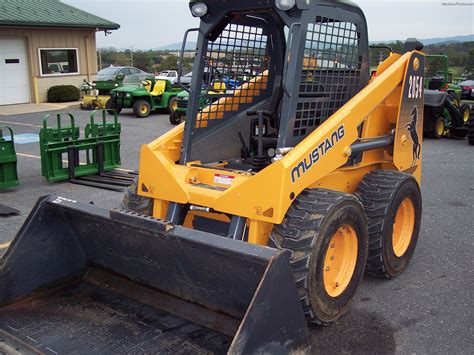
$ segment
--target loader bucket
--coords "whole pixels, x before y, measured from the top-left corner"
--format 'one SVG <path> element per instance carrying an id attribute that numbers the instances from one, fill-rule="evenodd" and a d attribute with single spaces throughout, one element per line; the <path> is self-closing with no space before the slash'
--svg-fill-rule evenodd
<path id="1" fill-rule="evenodd" d="M 291 272 L 287 253 L 173 225 L 167 222 L 121 210 L 110 211 L 56 196 L 48 196 L 40 199 L 0 262 L 0 332 L 4 347 L 15 349 L 22 346 L 36 353 L 95 353 L 164 352 L 168 353 L 211 352 L 219 353 L 300 352 L 309 348 L 307 327 Z"/>

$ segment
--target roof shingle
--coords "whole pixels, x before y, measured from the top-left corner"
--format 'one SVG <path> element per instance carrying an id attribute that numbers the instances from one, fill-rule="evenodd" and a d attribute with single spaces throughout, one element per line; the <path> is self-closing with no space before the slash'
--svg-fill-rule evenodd
<path id="1" fill-rule="evenodd" d="M 0 26 L 17 26 L 40 27 L 62 27 L 85 28 L 97 28 L 101 30 L 113 30 L 118 29 L 120 25 L 81 10 L 57 0 L 0 0 Z"/>

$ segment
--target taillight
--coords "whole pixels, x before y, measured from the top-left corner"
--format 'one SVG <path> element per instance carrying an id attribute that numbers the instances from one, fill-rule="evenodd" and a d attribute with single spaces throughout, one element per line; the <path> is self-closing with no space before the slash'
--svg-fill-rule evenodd
<path id="1" fill-rule="evenodd" d="M 465 86 L 464 85 L 463 90 L 471 90 L 474 88 L 471 86 Z"/>

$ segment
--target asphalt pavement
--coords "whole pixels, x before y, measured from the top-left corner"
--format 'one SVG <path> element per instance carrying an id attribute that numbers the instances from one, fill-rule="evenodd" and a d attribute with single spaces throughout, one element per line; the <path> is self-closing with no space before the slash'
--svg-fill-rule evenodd
<path id="1" fill-rule="evenodd" d="M 474 313 L 473 309 L 474 289 L 474 147 L 469 146 L 466 140 L 424 140 L 423 176 L 422 180 L 423 216 L 420 236 L 414 258 L 405 273 L 393 280 L 382 280 L 366 277 L 354 299 L 348 313 L 336 323 L 326 327 L 309 329 L 314 353 L 362 354 L 430 354 L 434 353 L 451 354 L 474 354 Z M 18 216 L 0 219 L 0 256 L 6 249 L 1 246 L 13 239 L 39 196 L 54 194 L 95 204 L 107 208 L 117 207 L 121 200 L 121 193 L 113 192 L 65 183 L 48 183 L 41 175 L 38 143 L 16 145 L 21 184 L 18 188 L 0 192 L 0 203 L 19 209 L 22 213 Z M 172 128 L 167 116 L 155 114 L 146 119 L 136 119 L 130 111 L 119 116 L 122 124 L 122 168 L 137 170 L 140 145 L 151 141 Z M 44 113 L 0 116 L 0 125 L 9 125 L 17 133 L 39 133 Z M 88 120 L 89 113 L 71 109 L 79 126 L 84 127 Z"/>

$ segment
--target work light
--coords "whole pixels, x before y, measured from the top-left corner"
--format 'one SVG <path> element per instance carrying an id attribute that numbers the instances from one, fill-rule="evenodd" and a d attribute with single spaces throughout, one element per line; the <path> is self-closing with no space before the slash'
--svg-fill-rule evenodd
<path id="1" fill-rule="evenodd" d="M 276 0 L 276 6 L 278 9 L 283 11 L 287 11 L 293 8 L 296 4 L 296 0 Z"/>
<path id="2" fill-rule="evenodd" d="M 201 17 L 207 14 L 208 10 L 208 8 L 206 4 L 202 2 L 198 2 L 194 4 L 193 4 L 191 8 L 191 12 L 194 17 Z"/>

